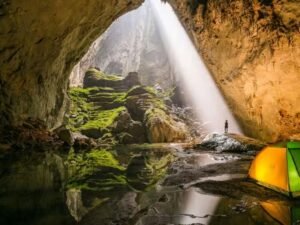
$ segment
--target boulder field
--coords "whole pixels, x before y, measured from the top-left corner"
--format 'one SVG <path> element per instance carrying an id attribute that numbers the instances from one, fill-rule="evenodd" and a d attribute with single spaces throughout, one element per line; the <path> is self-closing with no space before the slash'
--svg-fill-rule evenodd
<path id="1" fill-rule="evenodd" d="M 94 68 L 87 70 L 83 84 L 83 88 L 71 88 L 69 92 L 71 99 L 71 109 L 67 116 L 67 125 L 71 131 L 80 133 L 99 142 L 114 144 L 118 143 L 122 144 L 145 143 L 182 142 L 188 138 L 188 129 L 184 121 L 171 112 L 170 107 L 165 103 L 171 101 L 165 93 L 157 90 L 149 86 L 141 86 L 138 78 L 138 74 L 133 72 L 128 74 L 125 78 L 115 75 L 108 75 Z"/>

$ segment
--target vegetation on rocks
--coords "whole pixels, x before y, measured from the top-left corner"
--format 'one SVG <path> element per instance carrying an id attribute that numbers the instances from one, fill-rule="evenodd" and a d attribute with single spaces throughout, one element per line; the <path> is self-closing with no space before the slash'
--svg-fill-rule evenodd
<path id="1" fill-rule="evenodd" d="M 182 141 L 186 139 L 187 135 L 187 130 L 184 125 L 176 115 L 172 114 L 165 99 L 169 99 L 171 92 L 169 91 L 165 93 L 161 90 L 157 90 L 153 87 L 143 86 L 140 85 L 136 73 L 130 73 L 126 78 L 121 78 L 115 75 L 107 75 L 96 69 L 91 69 L 86 72 L 85 83 L 88 87 L 82 88 L 71 88 L 69 94 L 71 101 L 71 108 L 68 117 L 68 126 L 71 131 L 75 132 L 79 132 L 102 143 L 121 143 L 121 144 L 165 142 Z"/>
<path id="2" fill-rule="evenodd" d="M 126 180 L 124 174 L 125 168 L 121 166 L 119 162 L 113 153 L 109 151 L 105 150 L 93 150 L 87 153 L 75 154 L 73 150 L 69 153 L 68 160 L 69 170 L 71 175 L 69 180 L 67 184 L 67 188 L 73 188 L 89 190 L 101 190 L 108 191 L 118 186 L 118 189 L 126 184 Z"/>
<path id="3" fill-rule="evenodd" d="M 109 150 L 101 149 L 94 149 L 89 152 L 75 153 L 72 149 L 68 156 L 67 162 L 69 174 L 69 178 L 67 181 L 66 188 L 69 189 L 73 188 L 82 190 L 95 191 L 111 191 L 117 187 L 119 191 L 131 188 L 138 190 L 143 190 L 151 188 L 154 185 L 164 176 L 170 163 L 174 161 L 175 157 L 171 152 L 165 151 L 154 152 L 148 151 L 144 151 L 137 155 L 128 157 L 127 160 L 122 159 L 122 166 L 120 162 L 120 156 L 116 153 Z"/>
<path id="4" fill-rule="evenodd" d="M 91 68 L 86 72 L 86 76 L 91 76 L 97 79 L 105 80 L 116 81 L 122 80 L 122 77 L 117 75 L 107 74 L 104 73 L 95 68 Z"/>

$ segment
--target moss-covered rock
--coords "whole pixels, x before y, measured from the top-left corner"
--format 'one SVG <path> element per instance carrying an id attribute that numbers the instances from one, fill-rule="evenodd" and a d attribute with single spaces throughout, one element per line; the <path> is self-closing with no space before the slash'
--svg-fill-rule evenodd
<path id="1" fill-rule="evenodd" d="M 145 190 L 150 188 L 158 182 L 166 173 L 168 166 L 176 158 L 169 152 L 162 152 L 158 153 L 153 153 L 143 154 L 133 157 L 130 161 L 128 166 L 126 170 L 126 175 L 129 185 L 135 189 L 140 190 Z"/>
<path id="2" fill-rule="evenodd" d="M 172 115 L 168 115 L 167 113 L 160 109 L 156 108 L 152 108 L 148 110 L 147 110 L 145 114 L 145 123 L 147 131 L 147 135 L 149 142 L 154 143 L 171 142 L 175 142 L 182 141 L 186 140 L 188 132 L 186 127 L 185 124 L 179 121 L 175 121 L 172 117 Z"/>
<path id="3" fill-rule="evenodd" d="M 95 138 L 99 138 L 104 134 L 109 132 L 113 124 L 119 116 L 121 113 L 126 111 L 126 107 L 119 107 L 114 109 L 108 110 L 101 110 L 93 117 L 82 126 L 81 126 L 79 130 L 84 134 L 90 137 Z"/>
<path id="4" fill-rule="evenodd" d="M 113 153 L 107 150 L 96 150 L 96 149 L 86 153 L 76 154 L 72 150 L 69 154 L 68 159 L 68 164 L 69 170 L 71 175 L 67 183 L 67 189 L 73 188 L 80 189 L 95 191 L 109 191 L 115 188 L 122 188 L 123 185 L 124 189 L 126 185 L 125 172 L 124 174 L 125 169 L 118 161 Z"/>
<path id="5" fill-rule="evenodd" d="M 140 85 L 139 79 L 138 78 L 138 74 L 134 72 L 130 73 L 124 78 L 122 76 L 116 75 L 108 75 L 102 72 L 95 68 L 90 68 L 86 73 L 84 78 L 83 85 L 84 88 L 95 87 L 111 87 L 120 89 L 127 90 L 136 85 Z"/>
<path id="6" fill-rule="evenodd" d="M 156 108 L 164 110 L 168 110 L 165 103 L 161 96 L 157 95 L 157 93 L 154 88 L 143 86 L 136 86 L 129 90 L 126 96 L 126 106 L 131 115 L 134 120 L 142 121 L 144 120 L 144 116 L 146 111 L 151 108 Z"/>
<path id="7" fill-rule="evenodd" d="M 132 120 L 132 119 L 128 111 L 124 111 L 119 114 L 119 116 L 113 126 L 112 132 L 118 137 L 119 143 L 124 144 L 143 143 L 147 142 L 145 129 L 142 123 L 141 122 Z"/>
<path id="8" fill-rule="evenodd" d="M 85 80 L 88 82 L 93 81 L 95 85 L 101 85 L 101 82 L 106 82 L 104 87 L 72 88 L 69 93 L 72 101 L 69 119 L 69 126 L 72 131 L 78 131 L 91 138 L 98 139 L 99 143 L 103 144 L 107 141 L 109 143 L 131 144 L 135 143 L 158 142 L 166 142 L 181 141 L 186 138 L 186 129 L 183 123 L 173 120 L 177 116 L 169 114 L 169 110 L 164 100 L 165 97 L 170 95 L 169 93 L 159 92 L 152 87 L 142 86 L 138 85 L 137 73 L 131 73 L 125 78 L 121 78 L 115 75 L 107 75 L 96 69 L 90 69 L 86 74 Z"/>
<path id="9" fill-rule="evenodd" d="M 130 10 L 134 9 L 143 2 L 139 0 L 120 0 L 116 1 L 98 0 L 84 1 L 62 0 L 48 0 L 42 1 L 30 0 L 24 1 L 0 0 L 0 25 L 1 29 L 0 48 L 0 127 L 8 125 L 19 126 L 29 118 L 36 120 L 44 120 L 48 128 L 55 128 L 61 125 L 64 113 L 67 108 L 67 101 L 66 94 L 68 86 L 69 75 L 73 67 L 85 53 L 94 40 L 104 32 L 114 20 Z"/>

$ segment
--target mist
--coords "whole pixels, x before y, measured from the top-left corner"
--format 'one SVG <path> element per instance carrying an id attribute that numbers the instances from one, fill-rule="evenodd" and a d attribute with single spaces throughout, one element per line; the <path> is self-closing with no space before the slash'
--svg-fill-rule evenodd
<path id="1" fill-rule="evenodd" d="M 228 107 L 226 102 L 215 83 L 210 73 L 206 67 L 202 59 L 199 55 L 195 47 L 176 15 L 174 11 L 170 5 L 159 0 L 149 0 L 151 8 L 152 9 L 157 23 L 160 30 L 160 33 L 164 46 L 176 73 L 179 78 L 181 87 L 191 102 L 198 118 L 203 124 L 205 132 L 223 132 L 225 120 L 228 120 L 230 132 L 238 133 L 242 133 L 242 132 L 237 122 Z"/>

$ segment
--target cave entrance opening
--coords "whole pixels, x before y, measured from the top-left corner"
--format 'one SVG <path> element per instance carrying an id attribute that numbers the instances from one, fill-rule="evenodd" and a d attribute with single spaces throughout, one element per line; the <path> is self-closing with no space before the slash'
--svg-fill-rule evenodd
<path id="1" fill-rule="evenodd" d="M 200 123 L 202 128 L 205 133 L 218 132 L 224 133 L 224 124 L 227 119 L 230 132 L 238 133 L 242 133 L 240 128 L 210 73 L 172 8 L 169 4 L 159 0 L 147 0 L 139 8 L 122 16 L 113 23 L 104 34 L 101 35 L 91 46 L 88 52 L 74 68 L 71 74 L 70 82 L 71 86 L 78 86 L 82 85 L 84 75 L 89 68 L 93 67 L 102 71 L 108 74 L 115 74 L 125 77 L 129 72 L 136 71 L 142 84 L 165 89 L 175 87 L 179 88 L 179 96 L 176 100 L 182 105 L 190 105 L 192 110 Z"/>

